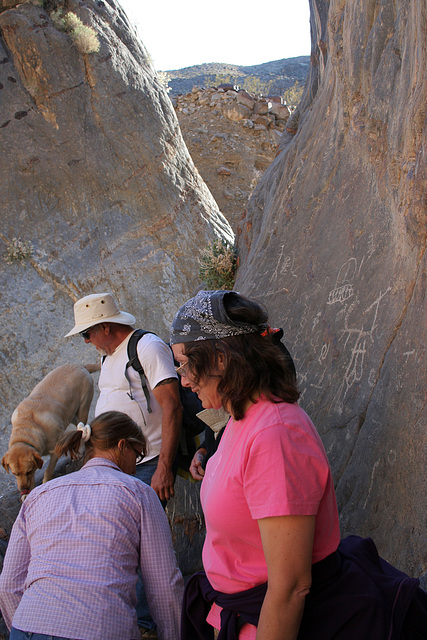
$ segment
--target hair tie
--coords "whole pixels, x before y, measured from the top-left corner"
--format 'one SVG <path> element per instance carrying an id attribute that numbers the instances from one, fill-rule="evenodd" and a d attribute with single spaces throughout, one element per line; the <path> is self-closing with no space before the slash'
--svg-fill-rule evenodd
<path id="1" fill-rule="evenodd" d="M 77 430 L 82 432 L 82 441 L 85 443 L 90 439 L 91 435 L 91 426 L 88 424 L 85 425 L 82 421 L 77 424 Z"/>
<path id="2" fill-rule="evenodd" d="M 265 337 L 274 333 L 278 331 L 280 329 L 276 329 L 272 328 L 269 324 L 262 324 L 260 325 L 261 335 L 263 337 Z"/>

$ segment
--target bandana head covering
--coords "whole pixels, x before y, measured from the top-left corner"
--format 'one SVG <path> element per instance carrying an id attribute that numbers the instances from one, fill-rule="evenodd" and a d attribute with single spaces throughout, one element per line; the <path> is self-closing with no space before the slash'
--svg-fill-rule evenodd
<path id="1" fill-rule="evenodd" d="M 264 329 L 267 325 L 256 325 L 232 320 L 227 314 L 224 304 L 224 299 L 231 296 L 238 297 L 238 293 L 224 290 L 210 291 L 201 290 L 181 307 L 176 314 L 171 327 L 170 340 L 171 345 L 180 343 L 222 338 L 253 333 Z"/>

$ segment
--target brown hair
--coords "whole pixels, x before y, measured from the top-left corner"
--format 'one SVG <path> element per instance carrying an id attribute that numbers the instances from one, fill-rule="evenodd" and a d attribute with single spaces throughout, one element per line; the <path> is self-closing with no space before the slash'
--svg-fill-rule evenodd
<path id="1" fill-rule="evenodd" d="M 115 447 L 121 439 L 141 444 L 143 448 L 141 452 L 146 453 L 146 443 L 145 438 L 139 426 L 127 415 L 121 412 L 115 411 L 108 411 L 97 416 L 91 423 L 91 435 L 89 440 L 85 444 L 85 449 L 84 462 L 93 457 L 95 447 L 99 450 L 106 451 Z M 77 430 L 64 434 L 55 447 L 55 454 L 59 456 L 69 454 L 72 460 L 76 460 L 80 458 L 80 451 L 82 440 L 82 431 Z"/>
<path id="2" fill-rule="evenodd" d="M 244 415 L 244 408 L 248 400 L 255 401 L 260 393 L 272 402 L 285 401 L 291 403 L 297 402 L 299 396 L 294 372 L 289 365 L 289 361 L 281 350 L 273 341 L 271 335 L 261 335 L 260 331 L 221 339 L 203 340 L 185 343 L 185 354 L 188 359 L 189 369 L 197 383 L 201 378 L 219 374 L 220 353 L 225 368 L 219 376 L 218 392 L 222 398 L 223 407 L 230 409 L 235 419 L 240 420 Z M 229 319 L 258 325 L 268 322 L 268 312 L 257 302 L 237 294 L 224 300 Z"/>

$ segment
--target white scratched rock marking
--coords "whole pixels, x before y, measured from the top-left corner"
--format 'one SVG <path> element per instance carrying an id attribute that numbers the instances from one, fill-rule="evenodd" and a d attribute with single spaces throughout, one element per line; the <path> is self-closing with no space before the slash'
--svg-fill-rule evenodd
<path id="1" fill-rule="evenodd" d="M 327 304 L 330 305 L 337 303 L 342 303 L 349 298 L 354 294 L 354 289 L 352 284 L 345 284 L 333 290 L 329 293 Z"/>
<path id="2" fill-rule="evenodd" d="M 376 377 L 377 375 L 375 369 L 371 369 L 369 373 L 368 379 L 368 383 L 371 388 L 372 388 L 375 386 L 376 382 Z"/>
<path id="3" fill-rule="evenodd" d="M 380 463 L 380 461 L 376 461 L 373 466 L 372 470 L 370 483 L 367 495 L 365 502 L 363 506 L 363 509 L 365 509 L 371 493 L 373 485 L 374 477 L 376 470 L 378 467 Z"/>
<path id="4" fill-rule="evenodd" d="M 322 313 L 319 311 L 316 315 L 315 319 L 313 320 L 312 327 L 312 333 L 318 324 L 319 324 Z"/>
<path id="5" fill-rule="evenodd" d="M 330 346 L 330 344 L 328 343 L 324 343 L 326 344 L 323 344 L 319 358 L 318 357 L 319 364 L 322 364 L 322 361 L 325 360 L 329 352 Z"/>
<path id="6" fill-rule="evenodd" d="M 352 341 L 349 361 L 340 386 L 336 396 L 336 404 L 338 412 L 342 413 L 344 400 L 350 388 L 363 378 L 365 357 L 367 352 L 367 346 L 374 343 L 374 334 L 377 327 L 378 312 L 381 301 L 390 291 L 392 287 L 388 287 L 384 293 L 380 292 L 376 299 L 365 311 L 362 316 L 366 315 L 373 310 L 373 314 L 369 329 L 365 329 L 363 325 L 360 329 L 352 328 L 345 326 L 341 333 L 346 335 L 344 349 Z M 346 326 L 348 321 L 348 315 L 345 320 Z"/>
<path id="7" fill-rule="evenodd" d="M 336 303 L 344 303 L 346 300 L 354 295 L 353 281 L 360 273 L 365 258 L 363 258 L 358 269 L 357 260 L 354 258 L 350 258 L 341 266 L 336 279 L 335 288 L 330 291 L 327 302 L 328 305 L 332 305 Z"/>
<path id="8" fill-rule="evenodd" d="M 390 450 L 387 458 L 390 465 L 394 465 L 394 462 L 395 464 L 397 458 L 397 454 L 395 450 Z"/>
<path id="9" fill-rule="evenodd" d="M 368 239 L 368 259 L 372 257 L 372 256 L 375 251 L 375 247 L 373 234 L 370 234 L 369 238 Z"/>
<path id="10" fill-rule="evenodd" d="M 360 336 L 352 350 L 350 363 L 347 369 L 345 376 L 346 383 L 348 389 L 356 382 L 360 381 L 363 376 L 363 367 L 364 359 L 366 352 L 366 340 L 363 340 L 361 336 Z"/>
<path id="11" fill-rule="evenodd" d="M 295 340 L 295 345 L 299 344 L 301 338 L 304 334 L 304 328 L 307 323 L 308 318 L 309 310 L 308 306 L 305 304 L 304 306 L 304 310 L 300 321 Z"/>
<path id="12" fill-rule="evenodd" d="M 416 352 L 414 348 L 413 350 L 406 352 L 403 353 L 403 355 L 406 359 L 405 360 L 405 365 L 406 365 L 410 356 L 415 354 Z"/>
<path id="13" fill-rule="evenodd" d="M 294 270 L 295 262 L 295 255 L 293 251 L 289 254 L 285 254 L 285 246 L 282 246 L 274 270 L 269 277 L 269 284 L 263 292 L 264 299 L 272 296 L 276 297 L 282 293 L 286 293 L 292 295 L 295 291 L 299 281 L 286 282 L 288 286 L 278 287 L 278 284 L 285 275 L 289 272 L 293 278 L 297 279 L 298 277 Z"/>
<path id="14" fill-rule="evenodd" d="M 297 274 L 294 272 L 295 256 L 294 251 L 289 254 L 285 255 L 285 246 L 282 246 L 280 250 L 280 254 L 277 261 L 276 267 L 272 275 L 272 283 L 276 282 L 280 275 L 285 275 L 289 271 L 293 277 L 297 278 Z"/>

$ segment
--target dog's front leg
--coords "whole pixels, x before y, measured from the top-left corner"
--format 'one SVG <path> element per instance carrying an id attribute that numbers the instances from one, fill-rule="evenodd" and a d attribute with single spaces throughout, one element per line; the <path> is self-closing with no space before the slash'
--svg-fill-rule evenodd
<path id="1" fill-rule="evenodd" d="M 58 459 L 59 459 L 57 455 L 52 451 L 51 453 L 50 451 L 50 459 L 47 467 L 45 471 L 43 479 L 43 483 L 45 483 L 52 479 L 53 475 Z"/>

